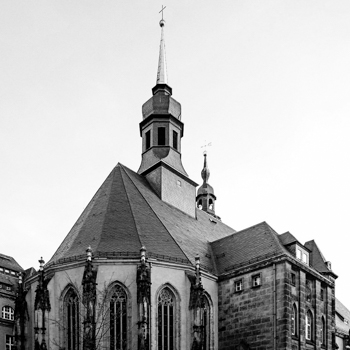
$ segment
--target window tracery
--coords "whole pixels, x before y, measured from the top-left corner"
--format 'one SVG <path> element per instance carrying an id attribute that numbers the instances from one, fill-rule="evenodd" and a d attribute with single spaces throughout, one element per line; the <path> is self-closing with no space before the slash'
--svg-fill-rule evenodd
<path id="1" fill-rule="evenodd" d="M 79 302 L 79 298 L 76 292 L 71 288 L 66 294 L 64 300 L 65 321 L 65 325 L 66 341 L 67 350 L 74 350 L 79 349 L 80 345 L 80 325 Z"/>
<path id="2" fill-rule="evenodd" d="M 112 295 L 110 299 L 110 350 L 123 350 L 127 349 L 127 295 L 125 290 L 120 285 L 116 285 L 113 290 Z"/>
<path id="3" fill-rule="evenodd" d="M 175 318 L 176 308 L 175 310 L 176 303 L 175 296 L 169 288 L 165 287 L 160 293 L 158 299 L 158 350 L 171 350 L 175 349 Z"/>

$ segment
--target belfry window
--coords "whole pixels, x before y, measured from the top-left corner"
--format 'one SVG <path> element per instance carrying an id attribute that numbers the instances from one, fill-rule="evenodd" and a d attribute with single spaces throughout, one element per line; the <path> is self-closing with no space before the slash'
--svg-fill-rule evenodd
<path id="1" fill-rule="evenodd" d="M 149 131 L 151 130 L 147 131 L 145 135 L 146 137 L 146 150 L 150 148 L 151 144 L 151 131 Z"/>
<path id="2" fill-rule="evenodd" d="M 178 150 L 178 133 L 175 131 L 173 131 L 173 148 L 177 150 Z"/>
<path id="3" fill-rule="evenodd" d="M 158 127 L 158 145 L 161 146 L 165 145 L 165 127 Z"/>
<path id="4" fill-rule="evenodd" d="M 112 296 L 110 302 L 110 350 L 123 350 L 127 349 L 127 296 L 125 290 L 119 285 L 115 285 Z"/>
<path id="5" fill-rule="evenodd" d="M 64 299 L 65 320 L 65 324 L 66 342 L 67 350 L 72 350 L 79 349 L 79 342 L 80 338 L 79 334 L 80 328 L 79 305 L 79 299 L 76 293 L 72 288 L 67 293 Z"/>
<path id="6" fill-rule="evenodd" d="M 164 288 L 161 292 L 158 298 L 158 350 L 175 350 L 175 312 L 176 314 L 175 305 L 175 297 L 169 288 Z"/>

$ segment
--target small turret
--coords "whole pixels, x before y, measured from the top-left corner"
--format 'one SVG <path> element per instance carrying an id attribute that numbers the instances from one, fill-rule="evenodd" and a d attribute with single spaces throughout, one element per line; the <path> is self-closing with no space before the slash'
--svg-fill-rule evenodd
<path id="1" fill-rule="evenodd" d="M 210 174 L 209 167 L 208 169 L 207 162 L 207 154 L 208 153 L 204 152 L 204 165 L 201 174 L 203 181 L 203 183 L 199 188 L 197 192 L 196 200 L 197 208 L 198 208 L 216 217 L 215 214 L 215 207 L 216 195 L 215 197 L 213 186 L 209 185 L 208 181 Z"/>

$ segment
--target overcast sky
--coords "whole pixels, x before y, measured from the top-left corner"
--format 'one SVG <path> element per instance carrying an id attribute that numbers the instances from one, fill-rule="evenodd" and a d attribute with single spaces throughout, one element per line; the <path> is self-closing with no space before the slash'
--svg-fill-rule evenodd
<path id="1" fill-rule="evenodd" d="M 209 142 L 208 159 L 211 176 L 209 180 L 217 195 L 216 212 L 223 221 L 238 231 L 266 220 L 279 234 L 289 231 L 302 243 L 314 239 L 338 276 L 336 295 L 349 308 L 349 277 L 350 116 L 350 0 L 328 0 L 187 1 L 140 1 L 2 0 L 0 4 L 0 173 L 1 253 L 13 256 L 23 268 L 38 267 L 38 258 L 49 260 L 100 185 L 118 161 L 137 172 L 141 158 L 141 141 L 138 125 L 142 118 L 141 106 L 150 97 L 156 78 L 160 33 L 159 23 L 161 4 L 165 5 L 165 35 L 169 84 L 173 89 L 173 97 L 182 104 L 182 117 L 185 127 L 182 149 L 183 164 L 190 177 L 200 184 L 203 158 L 201 145 Z"/>

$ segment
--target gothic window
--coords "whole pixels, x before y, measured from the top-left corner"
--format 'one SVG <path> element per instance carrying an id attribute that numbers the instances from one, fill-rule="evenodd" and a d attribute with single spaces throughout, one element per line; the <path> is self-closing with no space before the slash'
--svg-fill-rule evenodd
<path id="1" fill-rule="evenodd" d="M 292 313 L 292 319 L 291 332 L 293 336 L 296 336 L 297 334 L 297 330 L 298 312 L 296 305 L 294 303 Z"/>
<path id="2" fill-rule="evenodd" d="M 210 344 L 211 336 L 210 338 L 211 332 L 211 313 L 210 304 L 208 299 L 205 295 L 203 299 L 204 304 L 203 315 L 203 350 L 209 350 L 210 348 Z"/>
<path id="3" fill-rule="evenodd" d="M 158 350 L 175 350 L 175 325 L 176 309 L 176 305 L 175 296 L 169 288 L 165 287 L 160 293 L 158 299 Z"/>
<path id="4" fill-rule="evenodd" d="M 71 288 L 66 294 L 64 300 L 65 324 L 65 335 L 67 350 L 72 350 L 79 349 L 80 333 L 80 325 L 79 302 L 79 298 L 76 292 Z"/>
<path id="5" fill-rule="evenodd" d="M 310 310 L 309 310 L 306 315 L 306 321 L 305 325 L 306 329 L 305 330 L 306 340 L 312 340 L 313 328 L 313 316 Z"/>
<path id="6" fill-rule="evenodd" d="M 326 341 L 326 326 L 325 319 L 322 315 L 321 324 L 321 331 L 320 338 L 322 345 L 325 345 Z"/>
<path id="7" fill-rule="evenodd" d="M 158 145 L 162 146 L 165 145 L 165 127 L 158 127 Z"/>
<path id="8" fill-rule="evenodd" d="M 8 320 L 14 320 L 14 309 L 12 307 L 8 306 L 4 306 L 2 309 L 2 318 Z"/>
<path id="9" fill-rule="evenodd" d="M 112 295 L 110 301 L 110 350 L 125 350 L 127 347 L 127 295 L 124 289 L 120 285 L 116 285 L 113 290 Z"/>

